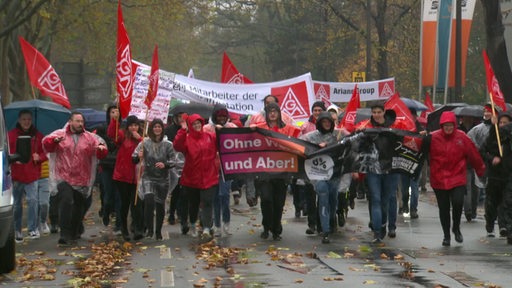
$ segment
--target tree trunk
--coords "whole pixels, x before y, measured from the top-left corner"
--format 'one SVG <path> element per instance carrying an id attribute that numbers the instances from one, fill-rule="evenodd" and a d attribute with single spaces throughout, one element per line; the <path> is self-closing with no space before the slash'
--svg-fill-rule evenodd
<path id="1" fill-rule="evenodd" d="M 490 62 L 500 86 L 500 88 L 504 95 L 506 102 L 512 103 L 512 80 L 512 71 L 509 64 L 504 34 L 505 29 L 502 20 L 501 9 L 499 0 L 481 0 L 484 11 L 487 41 L 486 47 Z"/>

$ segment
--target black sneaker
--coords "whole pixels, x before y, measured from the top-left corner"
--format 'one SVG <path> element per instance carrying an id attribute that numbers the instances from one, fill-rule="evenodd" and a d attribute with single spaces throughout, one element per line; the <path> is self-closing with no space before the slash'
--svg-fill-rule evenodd
<path id="1" fill-rule="evenodd" d="M 53 234 L 54 234 L 58 233 L 58 226 L 54 224 L 51 224 L 50 227 L 50 233 Z"/>
<path id="2" fill-rule="evenodd" d="M 281 241 L 282 239 L 282 237 L 278 234 L 273 234 L 273 240 L 276 241 Z"/>
<path id="3" fill-rule="evenodd" d="M 501 238 L 502 237 L 506 237 L 507 235 L 507 229 L 505 228 L 500 228 L 499 233 Z"/>
<path id="4" fill-rule="evenodd" d="M 329 244 L 330 242 L 330 240 L 327 233 L 324 233 L 322 239 L 322 243 L 325 244 Z"/>
<path id="5" fill-rule="evenodd" d="M 453 231 L 453 232 L 455 236 L 455 241 L 459 243 L 462 243 L 463 241 L 463 237 L 460 231 Z"/>
<path id="6" fill-rule="evenodd" d="M 390 229 L 388 233 L 388 237 L 391 238 L 395 238 L 396 236 L 396 231 L 394 229 Z"/>
<path id="7" fill-rule="evenodd" d="M 410 213 L 410 217 L 411 219 L 415 219 L 419 218 L 417 211 L 413 210 L 411 210 Z"/>
<path id="8" fill-rule="evenodd" d="M 315 234 L 315 228 L 309 227 L 308 227 L 306 231 L 307 236 L 308 235 L 312 235 Z"/>
<path id="9" fill-rule="evenodd" d="M 269 235 L 269 231 L 265 230 L 260 234 L 260 238 L 264 239 L 268 239 Z"/>
<path id="10" fill-rule="evenodd" d="M 181 227 L 182 236 L 183 235 L 185 235 L 189 232 L 190 228 L 188 225 L 185 225 Z"/>
<path id="11" fill-rule="evenodd" d="M 337 213 L 337 219 L 339 228 L 340 227 L 344 227 L 346 222 L 345 220 L 345 216 L 343 212 L 344 211 Z"/>
<path id="12" fill-rule="evenodd" d="M 141 234 L 135 234 L 133 238 L 135 241 L 141 240 L 144 236 Z"/>
<path id="13" fill-rule="evenodd" d="M 62 238 L 61 237 L 58 241 L 58 246 L 61 247 L 69 247 L 73 245 L 74 244 L 73 241 Z"/>
<path id="14" fill-rule="evenodd" d="M 155 235 L 155 237 L 157 241 L 161 241 L 163 238 L 161 232 L 156 232 Z"/>
<path id="15" fill-rule="evenodd" d="M 442 242 L 442 246 L 450 246 L 450 239 L 448 239 L 444 238 Z"/>

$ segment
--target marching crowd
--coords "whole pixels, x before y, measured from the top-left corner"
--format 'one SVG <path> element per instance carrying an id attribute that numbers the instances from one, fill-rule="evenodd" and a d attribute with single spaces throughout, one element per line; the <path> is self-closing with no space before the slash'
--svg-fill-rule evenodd
<path id="1" fill-rule="evenodd" d="M 60 233 L 58 244 L 64 246 L 73 245 L 84 232 L 83 219 L 92 202 L 92 187 L 99 182 L 101 194 L 101 219 L 105 226 L 112 225 L 114 232 L 126 241 L 148 238 L 162 239 L 162 227 L 168 210 L 167 222 L 174 225 L 179 218 L 182 233 L 208 241 L 215 237 L 230 235 L 230 191 L 238 204 L 241 187 L 245 188 L 247 202 L 251 207 L 260 202 L 263 230 L 260 235 L 263 240 L 272 237 L 276 242 L 283 237 L 282 215 L 288 189 L 293 193 L 296 216 L 308 215 L 306 234 L 320 234 L 322 243 L 330 243 L 329 234 L 344 225 L 348 207 L 354 208 L 354 198 L 365 198 L 362 192 L 366 186 L 369 212 L 369 226 L 373 233 L 373 243 L 379 243 L 386 237 L 395 238 L 397 213 L 410 213 L 411 219 L 418 218 L 418 197 L 421 177 L 428 175 L 437 200 L 443 236 L 442 246 L 450 246 L 451 234 L 458 243 L 463 242 L 460 224 L 463 210 L 468 222 L 475 218 L 480 192 L 485 192 L 485 228 L 489 237 L 494 237 L 494 226 L 497 221 L 499 232 L 512 245 L 512 115 L 493 111 L 492 105 L 485 105 L 483 121 L 474 127 L 463 126 L 452 111 L 444 111 L 439 120 L 440 129 L 428 133 L 416 119 L 416 132 L 425 136 L 420 151 L 425 157 L 421 176 L 394 172 L 389 161 L 377 161 L 386 158 L 385 143 L 395 141 L 391 134 L 365 138 L 365 146 L 371 146 L 375 162 L 366 173 L 342 173 L 336 170 L 329 180 L 312 180 L 273 176 L 259 177 L 249 174 L 235 180 L 226 180 L 222 175 L 215 130 L 225 128 L 246 127 L 267 129 L 325 147 L 339 143 L 343 138 L 370 128 L 386 128 L 403 129 L 403 124 L 392 110 L 386 110 L 382 104 L 372 105 L 370 119 L 357 124 L 353 132 L 339 127 L 339 115 L 320 101 L 312 104 L 310 120 L 298 127 L 286 113 L 282 113 L 276 96 L 269 95 L 264 98 L 264 109 L 259 113 L 243 119 L 245 123 L 231 119 L 226 106 L 219 104 L 215 105 L 210 119 L 204 119 L 197 114 L 180 113 L 172 116 L 167 126 L 158 118 L 148 123 L 146 138 L 144 132 L 144 122 L 131 115 L 122 124 L 118 108 L 113 105 L 107 108 L 107 123 L 93 132 L 86 131 L 83 114 L 73 111 L 66 126 L 44 137 L 32 124 L 32 113 L 27 110 L 19 111 L 17 127 L 8 133 L 11 153 L 16 151 L 16 140 L 19 135 L 31 136 L 32 157 L 28 163 L 13 163 L 15 242 L 25 241 L 22 231 L 23 195 L 26 199 L 28 238 L 37 239 L 41 234 Z M 110 224 L 113 213 L 116 221 Z M 171 204 L 165 208 L 169 196 Z"/>

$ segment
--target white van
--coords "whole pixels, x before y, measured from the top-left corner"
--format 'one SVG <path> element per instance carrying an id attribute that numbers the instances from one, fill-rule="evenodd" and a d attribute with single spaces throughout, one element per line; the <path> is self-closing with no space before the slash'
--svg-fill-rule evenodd
<path id="1" fill-rule="evenodd" d="M 3 113 L 3 108 L 0 102 L 0 185 L 1 189 L 0 194 L 0 273 L 6 273 L 12 271 L 15 267 L 15 244 L 13 208 L 12 185 L 10 163 L 17 161 L 27 162 L 30 157 L 30 137 L 24 137 L 24 139 L 18 139 L 17 148 L 18 152 L 14 155 L 9 155 L 8 134 L 6 130 L 5 121 Z"/>

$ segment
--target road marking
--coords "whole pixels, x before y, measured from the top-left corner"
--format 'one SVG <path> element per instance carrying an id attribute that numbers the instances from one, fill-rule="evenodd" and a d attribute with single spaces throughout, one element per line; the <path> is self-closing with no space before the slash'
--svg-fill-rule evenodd
<path id="1" fill-rule="evenodd" d="M 161 247 L 160 250 L 160 259 L 170 259 L 172 258 L 171 249 L 168 247 Z"/>
<path id="2" fill-rule="evenodd" d="M 165 270 L 161 270 L 161 287 L 175 287 L 174 279 L 174 275 L 172 270 L 170 271 Z"/>

